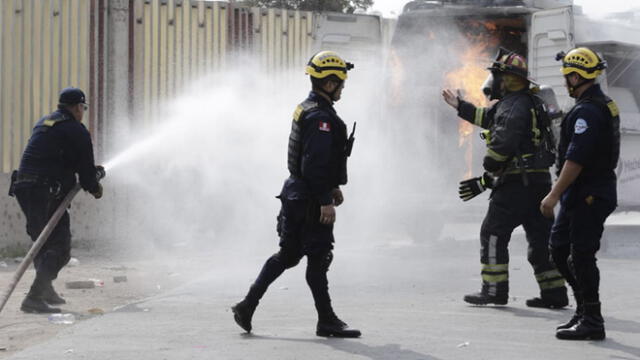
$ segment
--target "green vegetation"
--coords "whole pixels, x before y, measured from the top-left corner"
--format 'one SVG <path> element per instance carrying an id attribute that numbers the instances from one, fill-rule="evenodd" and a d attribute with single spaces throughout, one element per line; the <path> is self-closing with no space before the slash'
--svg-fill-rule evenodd
<path id="1" fill-rule="evenodd" d="M 366 10 L 373 5 L 373 0 L 247 0 L 242 2 L 250 6 L 272 8 L 312 11 L 318 11 L 322 12 L 327 11 L 351 13 L 358 9 Z"/>

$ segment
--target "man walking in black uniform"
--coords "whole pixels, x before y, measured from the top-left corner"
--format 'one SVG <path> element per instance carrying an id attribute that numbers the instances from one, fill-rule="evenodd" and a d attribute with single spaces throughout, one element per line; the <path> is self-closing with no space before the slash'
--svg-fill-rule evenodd
<path id="1" fill-rule="evenodd" d="M 81 122 L 87 107 L 84 93 L 78 88 L 66 88 L 60 93 L 58 110 L 40 119 L 36 124 L 22 157 L 19 170 L 13 172 L 10 195 L 15 195 L 26 218 L 27 234 L 35 241 L 68 192 L 76 185 L 78 174 L 81 187 L 98 199 L 102 196 L 102 185 L 97 181 L 99 172 L 104 173 L 104 169 L 94 164 L 93 146 L 89 132 Z M 58 313 L 60 309 L 49 306 L 67 303 L 54 290 L 52 282 L 70 259 L 71 238 L 69 213 L 65 212 L 57 225 L 34 259 L 36 276 L 28 294 L 22 303 L 21 311 L 32 313 Z"/>
<path id="2" fill-rule="evenodd" d="M 570 95 L 577 100 L 575 105 L 562 121 L 558 163 L 559 177 L 551 191 L 541 202 L 540 209 L 545 216 L 552 218 L 555 205 L 560 202 L 561 206 L 553 226 L 550 239 L 551 254 L 555 263 L 573 290 L 577 305 L 575 314 L 568 322 L 557 327 L 556 338 L 571 340 L 601 340 L 606 337 L 599 296 L 599 272 L 596 262 L 596 254 L 599 249 L 605 221 L 617 206 L 617 183 L 615 171 L 619 158 L 620 144 L 620 122 L 618 108 L 614 101 L 605 95 L 595 80 L 606 67 L 606 63 L 593 51 L 587 48 L 575 48 L 567 54 L 558 54 L 558 60 L 562 60 L 562 69 Z"/>
<path id="3" fill-rule="evenodd" d="M 298 106 L 294 113 L 288 149 L 288 168 L 291 175 L 285 182 L 279 197 L 282 205 L 278 219 L 277 231 L 280 238 L 280 251 L 269 258 L 245 298 L 233 307 L 234 319 L 245 331 L 250 332 L 252 328 L 251 320 L 258 303 L 271 283 L 277 279 L 284 271 L 297 265 L 303 256 L 307 256 L 306 279 L 313 296 L 318 315 L 316 335 L 320 336 L 349 337 L 360 337 L 360 331 L 350 328 L 336 316 L 333 310 L 328 290 L 327 273 L 333 257 L 333 225 L 336 218 L 335 207 L 343 203 L 343 196 L 339 186 L 347 183 L 346 163 L 353 144 L 353 132 L 348 139 L 346 126 L 333 109 L 333 102 L 340 100 L 347 72 L 354 67 L 332 51 L 323 51 L 311 57 L 305 72 L 311 77 L 312 90 L 307 99 Z"/>
<path id="4" fill-rule="evenodd" d="M 471 123 L 490 131 L 484 133 L 488 151 L 482 163 L 486 171 L 484 176 L 460 182 L 460 196 L 466 201 L 493 187 L 488 211 L 482 224 L 480 236 L 481 243 L 482 287 L 480 292 L 464 296 L 464 301 L 477 305 L 493 304 L 504 305 L 508 303 L 508 266 L 509 262 L 508 245 L 513 230 L 520 225 L 524 227 L 529 246 L 528 259 L 533 268 L 540 290 L 540 296 L 525 301 L 528 307 L 564 308 L 568 303 L 564 280 L 549 259 L 548 248 L 548 238 L 552 222 L 539 213 L 538 204 L 549 190 L 551 181 L 549 168 L 553 163 L 553 143 L 546 109 L 541 100 L 530 91 L 526 60 L 518 54 L 501 49 L 490 70 L 492 74 L 491 98 L 500 100 L 490 108 L 477 108 L 473 105 L 460 99 L 448 89 L 443 92 L 444 101 L 458 110 L 458 116 Z"/>

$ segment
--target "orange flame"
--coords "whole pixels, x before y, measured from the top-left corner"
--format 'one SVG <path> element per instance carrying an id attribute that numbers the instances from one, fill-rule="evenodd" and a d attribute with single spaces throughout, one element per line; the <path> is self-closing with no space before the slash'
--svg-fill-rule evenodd
<path id="1" fill-rule="evenodd" d="M 451 72 L 446 75 L 446 81 L 448 86 L 462 91 L 461 97 L 477 106 L 485 107 L 489 104 L 481 89 L 482 85 L 488 76 L 486 60 L 489 57 L 488 52 L 490 46 L 490 42 L 479 42 L 468 48 L 461 56 L 462 67 Z M 467 166 L 465 177 L 472 177 L 473 143 L 472 139 L 473 129 L 473 125 L 465 121 L 460 120 L 458 131 L 460 136 L 458 146 L 465 149 L 465 159 Z"/>

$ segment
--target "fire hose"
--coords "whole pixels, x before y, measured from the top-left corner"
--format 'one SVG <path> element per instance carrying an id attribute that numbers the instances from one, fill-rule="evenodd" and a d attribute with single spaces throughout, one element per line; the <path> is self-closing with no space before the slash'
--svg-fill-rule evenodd
<path id="1" fill-rule="evenodd" d="M 9 285 L 9 287 L 3 296 L 0 305 L 0 312 L 2 311 L 23 275 L 35 257 L 57 225 L 73 199 L 82 188 L 78 182 L 68 193 L 51 217 L 39 236 L 21 262 L 16 271 Z M 105 172 L 103 168 L 99 166 L 96 176 L 98 181 L 105 177 Z"/>

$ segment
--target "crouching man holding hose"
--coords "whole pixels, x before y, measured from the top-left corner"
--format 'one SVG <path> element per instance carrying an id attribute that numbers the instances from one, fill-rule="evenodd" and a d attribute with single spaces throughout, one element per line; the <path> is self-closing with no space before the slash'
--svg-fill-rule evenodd
<path id="1" fill-rule="evenodd" d="M 89 132 L 81 122 L 84 114 L 88 108 L 83 91 L 77 88 L 66 88 L 60 93 L 58 109 L 37 122 L 21 159 L 19 170 L 13 172 L 9 195 L 15 196 L 26 218 L 27 233 L 35 242 L 68 193 L 75 187 L 79 179 L 80 186 L 99 200 L 102 196 L 103 189 L 99 181 L 104 175 L 104 168 L 95 165 L 92 140 Z M 55 291 L 52 284 L 59 272 L 68 262 L 70 258 L 71 239 L 69 214 L 66 210 L 34 259 L 36 276 L 27 296 L 22 302 L 21 310 L 30 313 L 58 313 L 60 309 L 50 306 L 67 303 Z"/>

